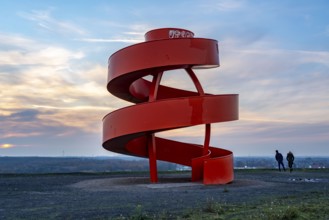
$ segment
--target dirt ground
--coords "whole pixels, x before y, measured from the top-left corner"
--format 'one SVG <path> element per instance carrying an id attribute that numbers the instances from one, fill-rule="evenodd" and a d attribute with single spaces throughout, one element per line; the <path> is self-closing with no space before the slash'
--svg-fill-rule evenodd
<path id="1" fill-rule="evenodd" d="M 325 170 L 299 170 L 292 173 L 273 170 L 236 170 L 234 183 L 224 185 L 204 185 L 200 183 L 191 183 L 190 178 L 190 173 L 159 174 L 159 183 L 150 185 L 147 173 L 107 174 L 67 174 L 21 175 L 0 174 L 0 219 L 109 219 L 134 216 L 139 209 L 150 215 L 164 213 L 168 216 L 175 216 L 182 215 L 187 211 L 203 206 L 210 201 L 226 204 L 241 204 L 252 203 L 256 205 L 267 200 L 277 199 L 283 196 L 293 196 L 298 197 L 311 192 L 324 192 L 329 195 L 329 171 Z"/>

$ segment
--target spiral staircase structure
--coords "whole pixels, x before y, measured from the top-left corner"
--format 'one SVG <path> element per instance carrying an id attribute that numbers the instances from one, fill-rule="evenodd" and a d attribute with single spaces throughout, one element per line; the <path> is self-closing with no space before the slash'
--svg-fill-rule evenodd
<path id="1" fill-rule="evenodd" d="M 150 167 L 150 181 L 154 183 L 158 182 L 157 165 L 157 160 L 167 161 L 191 167 L 191 181 L 201 181 L 205 184 L 225 184 L 233 181 L 234 177 L 233 166 L 233 153 L 227 150 L 210 146 L 211 123 L 230 121 L 238 119 L 238 94 L 215 95 L 205 93 L 198 79 L 193 70 L 198 69 L 219 67 L 219 61 L 218 44 L 216 40 L 201 38 L 195 38 L 192 32 L 184 29 L 176 28 L 163 28 L 150 31 L 145 34 L 145 42 L 126 47 L 111 55 L 108 62 L 108 75 L 107 90 L 116 97 L 134 103 L 134 105 L 113 111 L 103 118 L 103 147 L 110 151 L 127 155 L 148 158 Z M 205 139 L 203 145 L 184 143 L 155 136 L 157 132 L 205 124 Z M 169 70 L 184 69 L 195 85 L 196 91 L 188 91 L 159 84 L 164 73 Z M 152 80 L 145 79 L 150 75 L 152 76 Z"/>

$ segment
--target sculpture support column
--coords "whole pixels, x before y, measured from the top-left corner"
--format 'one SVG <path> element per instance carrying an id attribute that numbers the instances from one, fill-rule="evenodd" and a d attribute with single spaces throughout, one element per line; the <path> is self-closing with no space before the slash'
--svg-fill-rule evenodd
<path id="1" fill-rule="evenodd" d="M 148 136 L 148 145 L 147 143 L 149 160 L 150 173 L 150 177 L 151 183 L 157 183 L 158 181 L 157 169 L 156 154 L 156 146 L 155 141 L 154 134 L 152 134 Z"/>
<path id="2" fill-rule="evenodd" d="M 148 152 L 149 158 L 150 176 L 151 182 L 154 183 L 158 182 L 157 170 L 156 145 L 154 133 L 153 133 L 149 135 L 148 140 Z M 158 89 L 159 87 L 163 72 L 159 72 L 153 76 L 153 80 L 150 88 L 149 101 L 150 102 L 156 101 Z"/>

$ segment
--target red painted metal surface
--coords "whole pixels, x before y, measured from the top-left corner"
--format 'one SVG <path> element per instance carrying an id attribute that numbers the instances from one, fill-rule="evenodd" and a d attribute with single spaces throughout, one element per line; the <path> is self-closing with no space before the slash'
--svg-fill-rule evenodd
<path id="1" fill-rule="evenodd" d="M 162 160 L 192 167 L 192 181 L 201 181 L 205 184 L 226 184 L 234 180 L 233 165 L 233 155 L 231 151 L 209 146 L 210 142 L 211 123 L 238 120 L 238 95 L 234 94 L 222 95 L 214 95 L 205 93 L 193 69 L 211 68 L 219 66 L 218 44 L 216 40 L 201 38 L 194 38 L 194 33 L 187 30 L 175 28 L 164 28 L 150 31 L 145 34 L 145 42 L 133 45 L 122 49 L 111 55 L 108 65 L 108 80 L 107 87 L 108 91 L 118 98 L 134 103 L 134 105 L 114 111 L 105 116 L 103 120 L 103 147 L 108 150 L 117 153 L 141 157 L 149 158 L 150 172 L 150 180 L 154 183 L 158 182 L 157 169 L 157 160 Z M 205 124 L 205 136 L 204 145 L 190 144 L 156 137 L 156 132 L 198 125 Z M 190 91 L 164 86 L 160 84 L 162 76 L 167 70 L 185 69 L 195 86 L 196 91 Z M 153 76 L 153 80 L 149 81 L 143 78 L 149 75 Z"/>

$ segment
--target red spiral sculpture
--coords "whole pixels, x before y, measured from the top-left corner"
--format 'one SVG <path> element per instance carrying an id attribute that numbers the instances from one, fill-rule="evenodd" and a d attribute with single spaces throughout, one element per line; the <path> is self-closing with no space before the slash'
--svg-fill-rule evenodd
<path id="1" fill-rule="evenodd" d="M 192 181 L 201 181 L 205 184 L 226 184 L 234 180 L 233 165 L 233 155 L 231 151 L 209 146 L 210 138 L 211 123 L 238 120 L 238 95 L 234 94 L 224 95 L 218 95 L 206 94 L 192 69 L 211 68 L 219 66 L 218 44 L 216 40 L 200 38 L 194 38 L 194 34 L 190 31 L 176 28 L 164 28 L 150 31 L 145 34 L 146 42 L 133 45 L 122 49 L 111 55 L 108 62 L 108 77 L 107 90 L 116 97 L 137 104 L 120 109 L 106 115 L 103 120 L 103 147 L 110 151 L 127 155 L 149 158 L 150 174 L 150 180 L 154 183 L 158 181 L 156 160 L 167 161 L 191 167 Z M 205 136 L 204 145 L 190 144 L 161 138 L 154 136 L 157 132 L 198 125 L 205 124 Z M 160 85 L 161 78 L 166 70 L 185 69 L 196 87 L 196 92 Z M 150 82 L 144 78 L 149 75 L 154 76 Z"/>

